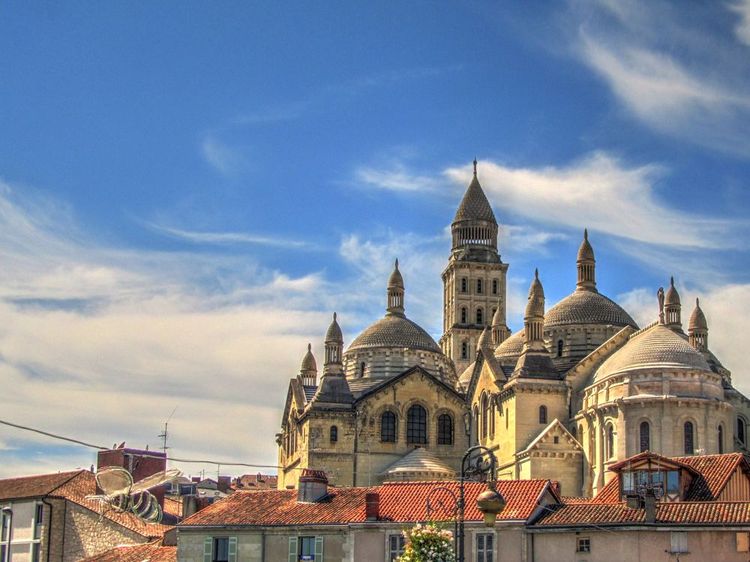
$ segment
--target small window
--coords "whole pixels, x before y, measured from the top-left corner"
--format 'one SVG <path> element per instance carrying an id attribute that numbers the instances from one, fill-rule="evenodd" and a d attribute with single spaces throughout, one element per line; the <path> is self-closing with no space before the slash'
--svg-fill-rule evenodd
<path id="1" fill-rule="evenodd" d="M 746 424 L 744 418 L 738 416 L 737 421 L 737 439 L 743 446 L 746 445 Z"/>
<path id="2" fill-rule="evenodd" d="M 466 342 L 462 342 L 461 347 L 461 359 L 468 359 L 468 345 Z"/>
<path id="3" fill-rule="evenodd" d="M 498 293 L 498 281 L 497 279 L 493 279 L 492 282 L 492 294 L 495 295 Z"/>
<path id="4" fill-rule="evenodd" d="M 461 323 L 463 324 L 467 323 L 467 309 L 464 307 L 462 307 L 460 313 Z"/>
<path id="5" fill-rule="evenodd" d="M 684 423 L 684 455 L 694 455 L 694 427 L 692 422 L 689 421 Z"/>
<path id="6" fill-rule="evenodd" d="M 559 339 L 557 343 L 557 357 L 561 357 L 563 352 L 563 347 L 564 343 L 562 339 Z"/>
<path id="7" fill-rule="evenodd" d="M 688 553 L 688 541 L 687 532 L 672 531 L 671 534 L 671 548 L 670 552 L 675 554 L 680 553 Z"/>
<path id="8" fill-rule="evenodd" d="M 723 454 L 724 452 L 724 447 L 723 426 L 719 425 L 717 430 L 718 432 L 718 450 L 719 454 Z"/>
<path id="9" fill-rule="evenodd" d="M 337 426 L 333 425 L 335 426 L 331 426 L 330 431 L 330 442 L 335 444 L 338 440 L 338 431 Z"/>
<path id="10" fill-rule="evenodd" d="M 482 294 L 483 292 L 483 280 L 481 279 L 477 279 L 477 294 Z"/>
<path id="11" fill-rule="evenodd" d="M 614 430 L 613 425 L 607 425 L 606 436 L 606 445 L 607 449 L 606 450 L 607 459 L 613 458 L 615 453 L 614 450 Z"/>
<path id="12" fill-rule="evenodd" d="M 412 444 L 427 444 L 427 415 L 426 411 L 421 405 L 415 404 L 408 409 L 407 416 L 407 443 Z"/>
<path id="13" fill-rule="evenodd" d="M 43 520 L 43 504 L 36 504 L 34 522 L 33 539 L 41 539 L 41 528 Z"/>
<path id="14" fill-rule="evenodd" d="M 381 417 L 381 442 L 396 442 L 396 415 L 390 411 L 385 411 Z"/>
<path id="15" fill-rule="evenodd" d="M 3 542 L 7 541 L 8 539 L 11 515 L 5 512 L 2 512 L 1 527 L 1 531 L 0 540 Z"/>
<path id="16" fill-rule="evenodd" d="M 476 534 L 476 540 L 477 562 L 494 562 L 494 534 Z"/>
<path id="17" fill-rule="evenodd" d="M 481 430 L 481 435 L 483 439 L 487 438 L 489 426 L 490 406 L 490 401 L 488 396 L 483 393 L 481 400 L 482 421 Z"/>
<path id="18" fill-rule="evenodd" d="M 483 324 L 483 310 L 479 307 L 476 311 L 476 324 Z"/>
<path id="19" fill-rule="evenodd" d="M 453 422 L 451 416 L 448 414 L 441 414 L 438 418 L 438 444 L 449 445 L 453 445 Z"/>
<path id="20" fill-rule="evenodd" d="M 461 293 L 466 293 L 468 289 L 468 283 L 466 278 L 462 278 L 461 281 Z"/>
<path id="21" fill-rule="evenodd" d="M 591 547 L 590 538 L 584 537 L 578 537 L 577 540 L 576 552 L 591 552 Z"/>
<path id="22" fill-rule="evenodd" d="M 639 430 L 639 438 L 640 452 L 650 450 L 650 426 L 647 421 L 643 421 L 640 425 Z"/>
<path id="23" fill-rule="evenodd" d="M 542 424 L 548 424 L 547 407 L 543 405 L 539 407 L 539 423 Z"/>
<path id="24" fill-rule="evenodd" d="M 553 439 L 553 443 L 555 444 L 559 444 L 559 436 L 554 436 Z"/>
<path id="25" fill-rule="evenodd" d="M 389 562 L 395 562 L 398 558 L 404 554 L 405 546 L 405 537 L 401 534 L 393 535 L 389 535 L 388 550 Z"/>
<path id="26" fill-rule="evenodd" d="M 315 549 L 316 537 L 312 536 L 303 536 L 299 538 L 299 561 L 315 561 Z"/>
<path id="27" fill-rule="evenodd" d="M 229 537 L 221 537 L 219 538 L 214 538 L 213 543 L 213 553 L 212 562 L 229 562 Z"/>
<path id="28" fill-rule="evenodd" d="M 360 365 L 359 374 L 359 378 L 364 377 L 365 374 L 366 364 L 365 362 L 361 362 Z"/>

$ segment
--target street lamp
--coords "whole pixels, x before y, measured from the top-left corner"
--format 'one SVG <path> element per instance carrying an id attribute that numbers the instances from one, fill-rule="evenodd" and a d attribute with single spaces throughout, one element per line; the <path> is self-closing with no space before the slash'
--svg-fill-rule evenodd
<path id="1" fill-rule="evenodd" d="M 497 461 L 493 452 L 485 446 L 477 445 L 468 449 L 462 458 L 458 499 L 450 489 L 440 486 L 429 491 L 426 504 L 428 518 L 435 511 L 429 499 L 436 491 L 446 491 L 454 501 L 454 507 L 450 512 L 452 517 L 455 517 L 455 534 L 454 541 L 455 557 L 458 562 L 464 562 L 464 549 L 465 487 L 466 480 L 485 480 L 488 488 L 477 496 L 477 507 L 482 514 L 486 526 L 493 527 L 497 516 L 507 503 L 495 486 Z M 440 503 L 441 507 L 445 508 L 444 504 Z"/>

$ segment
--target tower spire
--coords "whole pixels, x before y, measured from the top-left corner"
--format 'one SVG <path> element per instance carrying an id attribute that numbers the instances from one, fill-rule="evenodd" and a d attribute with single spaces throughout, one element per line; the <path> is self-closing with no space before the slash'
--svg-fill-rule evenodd
<path id="1" fill-rule="evenodd" d="M 307 352 L 302 361 L 300 369 L 300 377 L 303 385 L 308 386 L 316 386 L 317 382 L 317 364 L 311 350 L 311 344 L 308 342 Z"/>
<path id="2" fill-rule="evenodd" d="M 689 319 L 688 330 L 689 342 L 693 347 L 699 351 L 704 352 L 708 351 L 708 327 L 706 318 L 700 306 L 699 300 L 697 297 L 695 307 Z"/>
<path id="3" fill-rule="evenodd" d="M 577 254 L 577 269 L 578 273 L 577 290 L 582 291 L 588 291 L 597 292 L 595 276 L 595 259 L 593 249 L 588 239 L 588 232 L 586 227 L 584 230 L 584 237 Z"/>
<path id="4" fill-rule="evenodd" d="M 664 309 L 663 309 L 666 326 L 676 331 L 682 332 L 681 315 L 681 303 L 679 294 L 674 283 L 674 277 L 670 277 L 670 286 L 666 292 L 664 299 Z"/>
<path id="5" fill-rule="evenodd" d="M 387 314 L 390 315 L 404 316 L 405 311 L 404 300 L 404 295 L 405 291 L 403 278 L 399 270 L 399 266 L 398 259 L 395 259 L 394 269 L 389 278 L 387 288 Z"/>

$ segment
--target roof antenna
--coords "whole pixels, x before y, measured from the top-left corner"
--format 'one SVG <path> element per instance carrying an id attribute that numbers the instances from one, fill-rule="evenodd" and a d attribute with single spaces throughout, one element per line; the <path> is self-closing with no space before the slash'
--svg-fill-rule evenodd
<path id="1" fill-rule="evenodd" d="M 162 439 L 162 450 L 166 456 L 167 451 L 170 447 L 167 446 L 168 432 L 168 424 L 176 410 L 177 406 L 176 405 L 165 422 L 163 432 L 157 436 Z"/>
<path id="2" fill-rule="evenodd" d="M 473 172 L 475 178 L 477 175 L 477 162 L 476 156 L 473 161 Z"/>

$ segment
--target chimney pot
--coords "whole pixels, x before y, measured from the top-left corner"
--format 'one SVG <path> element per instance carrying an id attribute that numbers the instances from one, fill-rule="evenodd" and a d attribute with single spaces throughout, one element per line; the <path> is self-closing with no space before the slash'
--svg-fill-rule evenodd
<path id="1" fill-rule="evenodd" d="M 379 494 L 374 492 L 372 493 L 367 493 L 365 497 L 365 513 L 367 521 L 374 521 L 378 520 L 379 516 Z"/>

